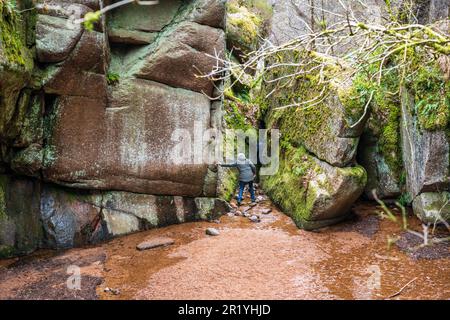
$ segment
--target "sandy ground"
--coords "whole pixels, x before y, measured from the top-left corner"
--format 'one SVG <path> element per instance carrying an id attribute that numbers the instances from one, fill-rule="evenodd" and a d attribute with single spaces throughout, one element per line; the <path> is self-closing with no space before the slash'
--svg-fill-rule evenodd
<path id="1" fill-rule="evenodd" d="M 248 212 L 261 215 L 261 222 L 255 223 L 242 216 L 226 215 L 217 223 L 202 222 L 177 225 L 115 239 L 105 244 L 92 248 L 76 249 L 58 253 L 46 251 L 27 258 L 0 261 L 0 299 L 241 299 L 382 299 L 390 297 L 411 281 L 394 299 L 450 299 L 450 249 L 447 244 L 417 254 L 408 250 L 408 238 L 391 222 L 379 219 L 376 214 L 379 208 L 372 204 L 360 203 L 354 207 L 355 217 L 350 221 L 315 232 L 308 232 L 297 229 L 290 219 L 280 212 L 267 200 Z M 174 238 L 175 245 L 143 251 L 136 250 L 136 245 L 145 240 L 161 236 Z M 71 265 L 81 266 L 81 290 L 67 290 L 67 268 Z M 395 245 L 388 249 L 387 244 L 388 237 L 400 236 L 401 250 Z M 215 237 L 207 236 L 204 230 L 210 226 L 220 230 L 220 235 Z M 420 225 L 416 218 L 410 217 L 410 224 L 419 230 Z M 272 208 L 271 214 L 261 214 L 263 208 Z"/>

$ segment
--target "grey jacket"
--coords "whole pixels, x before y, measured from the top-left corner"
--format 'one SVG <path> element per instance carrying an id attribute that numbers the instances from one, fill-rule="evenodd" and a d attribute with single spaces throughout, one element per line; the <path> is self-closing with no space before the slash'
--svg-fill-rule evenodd
<path id="1" fill-rule="evenodd" d="M 219 164 L 223 167 L 236 167 L 239 171 L 239 181 L 246 182 L 250 182 L 254 180 L 254 176 L 256 173 L 256 168 L 255 166 L 250 160 L 246 159 L 245 162 L 236 162 L 232 164 Z"/>

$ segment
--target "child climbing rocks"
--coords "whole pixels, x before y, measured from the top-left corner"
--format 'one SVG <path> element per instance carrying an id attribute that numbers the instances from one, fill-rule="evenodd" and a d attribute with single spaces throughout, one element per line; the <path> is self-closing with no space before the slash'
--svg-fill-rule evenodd
<path id="1" fill-rule="evenodd" d="M 236 162 L 232 164 L 219 164 L 223 167 L 236 167 L 239 171 L 239 193 L 237 198 L 237 202 L 240 207 L 243 197 L 243 193 L 246 185 L 248 185 L 251 196 L 252 203 L 256 203 L 255 192 L 253 183 L 256 173 L 256 168 L 254 164 L 248 159 L 247 159 L 243 153 L 240 153 Z"/>

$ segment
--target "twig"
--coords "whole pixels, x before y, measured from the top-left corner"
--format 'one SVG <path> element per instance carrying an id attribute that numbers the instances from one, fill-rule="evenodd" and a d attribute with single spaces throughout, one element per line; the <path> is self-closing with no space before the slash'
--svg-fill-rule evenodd
<path id="1" fill-rule="evenodd" d="M 397 296 L 401 294 L 405 288 L 415 281 L 416 280 L 419 278 L 417 277 L 411 280 L 400 289 L 400 290 L 393 294 L 385 298 L 385 299 L 389 299 Z"/>

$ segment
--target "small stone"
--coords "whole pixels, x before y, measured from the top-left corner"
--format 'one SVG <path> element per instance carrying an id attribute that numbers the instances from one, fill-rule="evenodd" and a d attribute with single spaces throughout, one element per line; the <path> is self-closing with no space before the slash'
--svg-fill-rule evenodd
<path id="1" fill-rule="evenodd" d="M 248 218 L 252 216 L 248 213 L 244 213 L 244 215 L 243 216 Z"/>
<path id="2" fill-rule="evenodd" d="M 242 212 L 246 212 L 250 210 L 252 208 L 250 206 L 246 206 L 242 208 L 241 207 Z"/>
<path id="3" fill-rule="evenodd" d="M 261 213 L 264 214 L 268 214 L 272 212 L 272 209 L 268 208 L 261 210 Z"/>
<path id="4" fill-rule="evenodd" d="M 211 221 L 216 224 L 220 224 L 221 223 L 220 220 L 216 219 L 216 220 Z"/>
<path id="5" fill-rule="evenodd" d="M 256 222 L 254 223 L 260 222 L 260 217 L 255 215 L 253 215 L 249 217 L 249 220 L 252 222 Z"/>
<path id="6" fill-rule="evenodd" d="M 235 214 L 237 216 L 242 216 L 243 215 L 241 211 L 236 211 Z"/>
<path id="7" fill-rule="evenodd" d="M 254 207 L 258 204 L 256 202 L 252 202 L 249 206 L 253 208 Z"/>
<path id="8" fill-rule="evenodd" d="M 217 229 L 213 228 L 207 228 L 206 230 L 206 234 L 210 236 L 216 236 L 220 235 L 220 233 Z"/>
<path id="9" fill-rule="evenodd" d="M 104 290 L 104 292 L 108 292 L 113 294 L 114 295 L 120 295 L 120 293 L 121 293 L 119 289 L 115 289 L 107 287 Z"/>
<path id="10" fill-rule="evenodd" d="M 138 244 L 136 248 L 141 251 L 155 248 L 163 246 L 166 246 L 174 244 L 174 240 L 170 238 L 163 237 L 159 237 L 159 238 L 150 239 Z"/>

